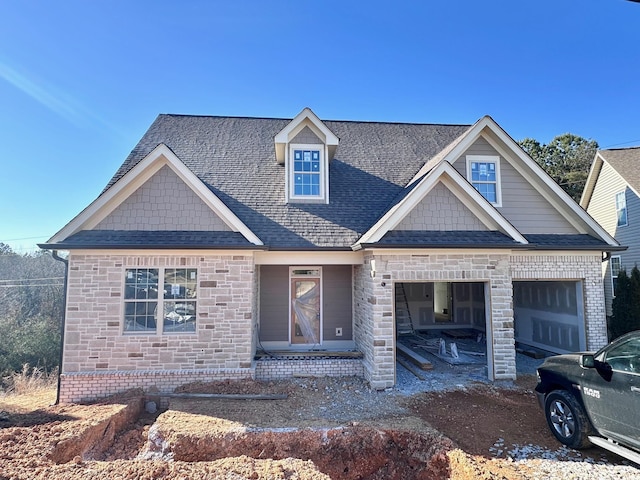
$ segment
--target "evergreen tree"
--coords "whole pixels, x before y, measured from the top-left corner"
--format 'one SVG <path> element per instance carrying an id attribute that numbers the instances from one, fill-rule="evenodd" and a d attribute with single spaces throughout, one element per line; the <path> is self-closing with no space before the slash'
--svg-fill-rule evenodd
<path id="1" fill-rule="evenodd" d="M 612 305 L 612 317 L 609 326 L 609 333 L 610 341 L 628 332 L 640 329 L 640 271 L 636 265 L 632 270 L 629 276 L 623 268 L 618 274 L 615 295 Z"/>

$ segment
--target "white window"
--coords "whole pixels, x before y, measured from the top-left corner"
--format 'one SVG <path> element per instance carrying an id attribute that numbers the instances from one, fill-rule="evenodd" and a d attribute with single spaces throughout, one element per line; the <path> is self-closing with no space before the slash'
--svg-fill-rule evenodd
<path id="1" fill-rule="evenodd" d="M 627 214 L 626 199 L 625 192 L 623 191 L 616 194 L 615 200 L 616 204 L 617 222 L 617 226 L 626 226 L 628 223 Z"/>
<path id="2" fill-rule="evenodd" d="M 612 283 L 612 288 L 613 296 L 615 297 L 617 286 L 618 275 L 621 269 L 621 260 L 620 256 L 612 256 L 610 260 L 611 273 Z"/>
<path id="3" fill-rule="evenodd" d="M 483 197 L 496 206 L 501 206 L 500 172 L 499 167 L 499 156 L 467 155 L 466 159 L 467 163 L 467 178 L 474 187 Z"/>
<path id="4" fill-rule="evenodd" d="M 196 329 L 197 285 L 197 270 L 190 268 L 135 268 L 126 270 L 125 275 L 124 308 L 124 333 L 164 334 L 177 333 L 194 333 Z M 160 298 L 157 292 L 163 292 Z"/>
<path id="5" fill-rule="evenodd" d="M 326 196 L 325 194 L 327 182 L 327 169 L 324 156 L 324 145 L 318 144 L 314 145 L 291 145 L 290 149 L 289 164 L 289 200 L 325 200 Z"/>

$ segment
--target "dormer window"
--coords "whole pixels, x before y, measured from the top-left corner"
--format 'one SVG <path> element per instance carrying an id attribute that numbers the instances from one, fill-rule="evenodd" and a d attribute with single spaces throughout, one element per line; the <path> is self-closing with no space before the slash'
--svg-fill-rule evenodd
<path id="1" fill-rule="evenodd" d="M 290 147 L 290 161 L 288 162 L 289 182 L 289 194 L 288 196 L 290 201 L 323 201 L 326 199 L 327 169 L 324 152 L 324 145 L 319 144 L 309 145 L 292 144 Z"/>
<path id="2" fill-rule="evenodd" d="M 321 192 L 320 186 L 321 182 L 321 151 L 316 149 L 293 149 L 293 179 L 292 184 L 294 197 L 319 197 Z"/>
<path id="3" fill-rule="evenodd" d="M 329 203 L 329 163 L 335 155 L 339 142 L 338 138 L 309 108 L 305 108 L 275 136 L 275 150 L 277 163 L 285 165 L 285 202 L 300 203 Z"/>
<path id="4" fill-rule="evenodd" d="M 495 206 L 501 206 L 500 172 L 499 165 L 499 156 L 470 155 L 466 155 L 467 169 L 467 178 L 477 191 L 487 200 Z"/>

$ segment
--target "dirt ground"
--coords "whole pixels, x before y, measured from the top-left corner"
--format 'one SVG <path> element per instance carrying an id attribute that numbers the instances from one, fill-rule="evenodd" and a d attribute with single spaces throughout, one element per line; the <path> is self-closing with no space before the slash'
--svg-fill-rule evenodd
<path id="1" fill-rule="evenodd" d="M 514 464 L 514 457 L 525 448 L 555 451 L 560 447 L 547 429 L 532 392 L 534 378 L 522 378 L 515 387 L 501 388 L 485 384 L 473 384 L 462 389 L 405 396 L 387 392 L 370 392 L 360 378 L 341 379 L 300 379 L 288 382 L 226 382 L 193 385 L 181 390 L 193 393 L 242 394 L 287 394 L 287 399 L 261 400 L 170 398 L 168 410 L 154 414 L 144 413 L 142 397 L 124 396 L 102 404 L 48 406 L 55 397 L 50 390 L 26 397 L 0 397 L 0 480 L 37 479 L 304 479 L 458 479 L 529 478 L 526 466 Z M 616 463 L 617 458 L 606 458 L 600 449 L 581 453 Z M 579 453 L 566 450 L 563 461 Z"/>

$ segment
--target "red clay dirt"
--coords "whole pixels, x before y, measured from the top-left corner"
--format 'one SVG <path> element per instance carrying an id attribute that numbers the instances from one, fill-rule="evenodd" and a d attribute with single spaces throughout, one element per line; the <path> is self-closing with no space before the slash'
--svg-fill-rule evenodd
<path id="1" fill-rule="evenodd" d="M 527 470 L 490 450 L 500 437 L 505 445 L 534 443 L 554 449 L 559 446 L 547 431 L 528 383 L 517 389 L 501 389 L 485 385 L 443 393 L 425 393 L 409 397 L 397 396 L 380 400 L 396 402 L 401 414 L 387 412 L 379 416 L 373 407 L 368 418 L 347 422 L 330 420 L 314 413 L 323 411 L 327 405 L 327 389 L 333 380 L 313 379 L 313 388 L 302 388 L 295 383 L 222 382 L 189 386 L 184 391 L 218 393 L 288 393 L 287 400 L 267 401 L 249 400 L 171 399 L 170 409 L 156 417 L 141 413 L 141 397 L 112 398 L 109 404 L 49 406 L 36 402 L 29 405 L 26 399 L 0 398 L 0 411 L 6 412 L 4 421 L 0 421 L 0 480 L 52 479 L 56 480 L 137 479 L 342 479 L 454 479 L 527 478 Z M 296 412 L 307 412 L 302 418 Z"/>

